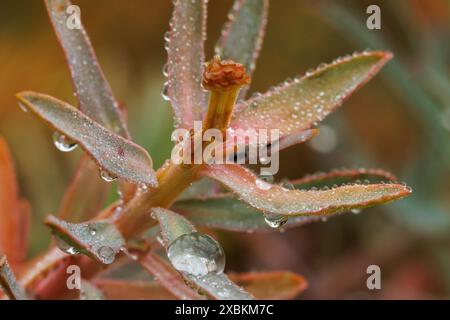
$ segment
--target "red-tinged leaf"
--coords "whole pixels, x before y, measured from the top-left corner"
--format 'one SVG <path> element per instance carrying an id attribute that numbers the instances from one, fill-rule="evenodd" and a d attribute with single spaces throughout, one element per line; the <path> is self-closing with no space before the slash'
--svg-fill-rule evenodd
<path id="1" fill-rule="evenodd" d="M 258 299 L 267 300 L 281 300 L 294 299 L 307 288 L 308 284 L 304 277 L 295 273 L 287 271 L 271 271 L 267 272 L 255 272 L 230 274 L 230 278 L 237 284 L 242 286 L 251 293 Z"/>
<path id="2" fill-rule="evenodd" d="M 204 45 L 206 21 L 206 0 L 192 0 L 188 1 L 180 0 L 174 2 L 174 9 L 167 40 L 168 56 L 167 71 L 168 79 L 164 89 L 170 100 L 174 112 L 176 125 L 185 128 L 192 128 L 195 120 L 201 120 L 206 104 L 206 96 L 201 87 L 204 58 Z"/>
<path id="3" fill-rule="evenodd" d="M 267 20 L 269 0 L 236 0 L 228 16 L 229 20 L 224 27 L 220 38 L 216 47 L 216 53 L 220 55 L 222 59 L 231 59 L 244 65 L 247 71 L 248 75 L 252 75 L 262 44 Z M 246 94 L 243 90 L 241 97 Z"/>
<path id="4" fill-rule="evenodd" d="M 186 285 L 185 281 L 183 278 L 168 262 L 151 251 L 145 253 L 135 252 L 138 257 L 138 261 L 144 269 L 145 269 L 155 277 L 156 281 L 176 298 L 184 300 L 197 300 L 206 298 L 200 295 L 194 290 Z"/>
<path id="5" fill-rule="evenodd" d="M 156 282 L 140 281 L 128 281 L 112 279 L 96 279 L 92 282 L 104 293 L 106 300 L 173 300 L 177 298 Z"/>
<path id="6" fill-rule="evenodd" d="M 18 189 L 15 170 L 13 160 L 6 142 L 0 136 L 0 252 L 6 255 L 11 265 L 14 269 L 22 263 L 27 253 L 28 237 L 30 218 L 30 207 L 27 201 L 19 199 L 18 193 Z"/>
<path id="7" fill-rule="evenodd" d="M 359 209 L 378 204 L 385 203 L 408 195 L 412 192 L 408 187 L 398 184 L 348 185 L 320 191 L 290 190 L 277 185 L 270 184 L 258 178 L 250 171 L 239 165 L 217 165 L 213 166 L 206 166 L 199 174 L 210 177 L 222 183 L 239 196 L 241 200 L 247 203 L 253 207 L 266 213 L 280 214 L 285 215 L 324 215 L 356 209 Z"/>
<path id="8" fill-rule="evenodd" d="M 107 264 L 111 264 L 115 259 L 116 254 L 124 247 L 125 242 L 122 236 L 115 226 L 107 221 L 95 221 L 75 224 L 64 221 L 52 216 L 48 216 L 45 220 L 46 225 L 50 227 L 57 238 L 60 247 L 71 253 L 81 253 L 90 257 L 100 263 Z"/>
<path id="9" fill-rule="evenodd" d="M 80 300 L 105 300 L 105 298 L 104 294 L 100 288 L 99 288 L 94 284 L 88 281 L 84 280 L 81 281 L 80 296 Z"/>
<path id="10" fill-rule="evenodd" d="M 83 156 L 72 180 L 64 195 L 58 214 L 59 218 L 71 222 L 80 222 L 89 220 L 101 210 L 110 189 L 110 184 L 102 180 L 98 174 L 98 167 L 89 157 Z"/>
<path id="11" fill-rule="evenodd" d="M 122 137 L 108 130 L 97 123 L 72 106 L 55 98 L 45 95 L 32 92 L 23 92 L 16 95 L 20 102 L 37 115 L 45 122 L 69 138 L 77 142 L 95 161 L 100 167 L 111 175 L 121 178 L 136 184 L 147 184 L 153 186 L 157 186 L 157 181 L 152 166 L 152 161 L 145 149 Z"/>
<path id="12" fill-rule="evenodd" d="M 233 194 L 216 192 L 202 195 L 195 197 L 195 193 L 180 199 L 173 206 L 174 210 L 181 213 L 195 225 L 238 232 L 266 232 L 274 230 L 265 221 L 261 211 L 250 206 L 238 200 Z M 282 185 L 297 189 L 305 189 L 329 187 L 351 183 L 359 183 L 363 181 L 372 183 L 386 181 L 395 182 L 396 178 L 391 174 L 380 169 L 338 169 L 327 173 L 319 173 L 295 180 L 282 183 Z M 291 218 L 283 225 L 283 229 L 287 229 L 318 221 L 322 221 L 322 217 L 318 216 L 296 216 Z M 329 214 L 327 218 L 331 217 L 334 214 Z"/>
<path id="13" fill-rule="evenodd" d="M 196 276 L 184 272 L 179 274 L 181 274 L 185 280 L 189 282 L 193 286 L 215 299 L 226 300 L 232 299 L 241 300 L 254 299 L 251 295 L 241 288 L 236 285 L 223 273 L 218 273 L 218 274 L 211 272 L 203 276 Z M 161 208 L 155 208 L 152 213 L 158 221 L 160 227 L 164 245 L 167 249 L 172 242 L 182 235 L 191 233 L 197 231 L 194 227 L 187 219 L 172 211 Z"/>
<path id="14" fill-rule="evenodd" d="M 393 55 L 387 52 L 365 52 L 338 59 L 330 64 L 320 67 L 314 71 L 308 73 L 303 77 L 285 83 L 273 89 L 262 95 L 253 98 L 246 102 L 242 102 L 242 106 L 237 106 L 238 111 L 245 106 L 242 111 L 235 114 L 230 126 L 234 129 L 278 129 L 281 137 L 313 127 L 317 123 L 321 121 L 338 107 L 352 93 L 374 76 L 379 70 Z"/>
<path id="15" fill-rule="evenodd" d="M 363 183 L 361 182 L 369 183 L 386 181 L 384 182 L 396 182 L 397 178 L 390 173 L 381 169 L 367 169 L 362 168 L 358 169 L 336 169 L 329 172 L 323 172 L 305 176 L 305 177 L 298 179 L 292 181 L 292 184 L 301 188 L 309 188 L 314 187 L 318 188 L 326 186 L 339 185 L 347 183 Z"/>
<path id="16" fill-rule="evenodd" d="M 29 300 L 23 288 L 17 281 L 9 265 L 5 256 L 0 256 L 0 288 L 2 288 L 3 292 L 8 296 L 10 300 Z"/>
<path id="17" fill-rule="evenodd" d="M 121 115 L 118 103 L 114 97 L 111 89 L 103 74 L 102 70 L 98 62 L 87 33 L 82 25 L 78 28 L 68 28 L 68 18 L 76 13 L 72 11 L 67 12 L 71 2 L 67 0 L 46 0 L 45 2 L 49 16 L 56 34 L 65 54 L 72 78 L 76 94 L 79 101 L 81 111 L 89 117 L 115 133 L 126 138 L 129 137 L 126 124 Z"/>

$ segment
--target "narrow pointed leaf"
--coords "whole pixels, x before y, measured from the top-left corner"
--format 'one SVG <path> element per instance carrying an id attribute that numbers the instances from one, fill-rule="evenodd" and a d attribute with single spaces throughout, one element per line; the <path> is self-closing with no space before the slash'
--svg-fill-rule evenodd
<path id="1" fill-rule="evenodd" d="M 196 276 L 185 273 L 180 274 L 190 283 L 213 298 L 222 300 L 233 299 L 241 300 L 252 299 L 254 298 L 244 290 L 236 285 L 223 273 L 209 273 L 203 276 Z M 161 208 L 155 208 L 152 213 L 158 221 L 160 226 L 164 245 L 167 249 L 170 244 L 176 239 L 184 234 L 191 233 L 196 231 L 195 227 L 185 218 L 175 212 Z"/>
<path id="2" fill-rule="evenodd" d="M 145 149 L 122 137 L 113 133 L 92 120 L 77 109 L 66 103 L 49 96 L 32 92 L 22 92 L 17 95 L 20 102 L 52 127 L 79 144 L 95 161 L 99 166 L 111 175 L 121 178 L 133 183 L 140 184 L 147 184 L 153 186 L 157 185 L 155 174 L 152 168 L 152 161 Z"/>
<path id="3" fill-rule="evenodd" d="M 48 216 L 44 222 L 50 227 L 57 238 L 57 240 L 62 245 L 61 240 L 70 252 L 75 253 L 82 253 L 90 257 L 100 263 L 107 264 L 111 264 L 115 259 L 116 254 L 123 248 L 125 241 L 115 226 L 107 221 L 95 221 L 75 224 L 66 222 L 53 216 Z"/>
<path id="4" fill-rule="evenodd" d="M 98 62 L 89 38 L 81 23 L 78 28 L 68 28 L 69 16 L 74 17 L 74 11 L 67 12 L 71 2 L 67 0 L 46 0 L 45 2 L 49 16 L 58 39 L 62 47 L 66 57 L 72 78 L 76 94 L 79 101 L 81 111 L 89 117 L 115 133 L 127 138 L 129 137 L 126 125 L 121 115 L 118 103 L 114 97 L 111 89 L 103 74 L 102 70 Z"/>
<path id="5" fill-rule="evenodd" d="M 243 286 L 248 291 L 254 295 L 257 299 L 268 300 L 281 300 L 294 299 L 307 288 L 307 282 L 304 277 L 295 273 L 287 271 L 272 271 L 268 272 L 255 272 L 236 274 L 230 274 L 230 278 L 239 285 Z"/>
<path id="6" fill-rule="evenodd" d="M 168 79 L 166 85 L 168 95 L 174 111 L 176 125 L 186 128 L 192 128 L 194 120 L 201 120 L 206 107 L 206 98 L 201 86 L 204 58 L 204 45 L 206 21 L 206 0 L 192 0 L 188 1 L 180 0 L 174 2 L 174 9 L 171 21 L 171 28 L 168 34 L 167 42 L 168 50 L 168 58 L 167 69 Z"/>
<path id="7" fill-rule="evenodd" d="M 222 194 L 206 198 L 192 199 L 186 199 L 178 201 L 173 206 L 174 210 L 181 213 L 194 224 L 198 226 L 202 226 L 210 228 L 226 230 L 237 232 L 273 232 L 273 228 L 268 226 L 261 211 L 250 206 L 240 201 L 233 194 Z M 296 216 L 291 218 L 283 225 L 283 229 L 288 229 L 312 222 L 321 221 L 321 217 L 315 216 Z"/>
<path id="8" fill-rule="evenodd" d="M 128 281 L 112 279 L 103 279 L 102 278 L 93 280 L 93 283 L 103 292 L 106 299 L 109 300 L 173 300 L 177 298 L 156 282 L 140 281 Z"/>
<path id="9" fill-rule="evenodd" d="M 93 217 L 100 211 L 105 201 L 111 185 L 101 179 L 98 173 L 98 166 L 87 156 L 83 156 L 72 180 L 64 195 L 58 214 L 59 218 L 71 222 L 79 222 L 86 221 Z"/>
<path id="10" fill-rule="evenodd" d="M 351 94 L 374 76 L 379 70 L 393 55 L 387 52 L 365 52 L 338 59 L 330 64 L 322 66 L 300 78 L 285 83 L 261 95 L 242 103 L 237 109 L 244 108 L 235 115 L 231 122 L 231 128 L 236 129 L 279 129 L 281 137 L 310 128 L 322 120 L 339 106 Z"/>
<path id="11" fill-rule="evenodd" d="M 138 261 L 142 266 L 145 269 L 155 277 L 156 281 L 160 283 L 165 289 L 179 299 L 186 300 L 195 300 L 204 299 L 205 297 L 198 294 L 197 291 L 187 286 L 183 278 L 168 262 L 151 251 L 144 253 L 135 253 L 138 257 Z"/>
<path id="12" fill-rule="evenodd" d="M 30 205 L 24 200 L 19 199 L 17 181 L 13 160 L 7 144 L 4 139 L 0 137 L 0 252 L 6 255 L 12 266 L 14 268 L 24 260 L 27 252 L 28 238 L 28 234 L 30 222 Z"/>
<path id="13" fill-rule="evenodd" d="M 266 223 L 261 211 L 250 206 L 238 200 L 233 194 L 227 193 L 217 193 L 196 197 L 192 197 L 180 199 L 175 203 L 173 207 L 176 211 L 181 213 L 196 225 L 201 226 L 238 232 L 263 232 L 274 231 Z M 319 173 L 289 182 L 295 189 L 305 189 L 329 187 L 351 183 L 358 183 L 364 181 L 370 181 L 371 183 L 388 181 L 393 182 L 397 179 L 391 174 L 380 169 L 338 169 L 325 173 Z M 283 225 L 283 229 L 287 229 L 322 220 L 321 216 L 296 216 L 291 218 Z M 328 214 L 327 218 L 341 213 L 337 212 L 334 214 Z"/>
<path id="14" fill-rule="evenodd" d="M 269 213 L 288 215 L 324 215 L 356 209 L 362 208 L 391 201 L 408 195 L 412 192 L 408 187 L 398 184 L 347 185 L 327 190 L 314 191 L 296 190 L 290 190 L 277 185 L 270 184 L 256 177 L 253 173 L 241 166 L 237 165 L 219 165 L 215 166 L 207 166 L 202 170 L 200 174 L 215 179 L 223 184 L 239 196 L 241 200 L 247 203 L 253 207 L 264 212 Z"/>
<path id="15" fill-rule="evenodd" d="M 28 298 L 23 287 L 19 284 L 10 267 L 5 256 L 0 256 L 0 287 L 7 296 L 12 300 L 28 300 Z"/>
<path id="16" fill-rule="evenodd" d="M 269 0 L 236 0 L 233 7 L 228 16 L 229 20 L 224 27 L 220 38 L 216 47 L 216 53 L 220 55 L 222 59 L 231 59 L 244 65 L 250 77 L 254 70 L 255 66 L 262 44 L 267 20 Z M 246 95 L 242 91 L 241 96 Z"/>

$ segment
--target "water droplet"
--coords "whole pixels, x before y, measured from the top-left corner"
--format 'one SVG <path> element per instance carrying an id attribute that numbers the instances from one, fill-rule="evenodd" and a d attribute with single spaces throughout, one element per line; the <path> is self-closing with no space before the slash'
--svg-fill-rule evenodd
<path id="1" fill-rule="evenodd" d="M 161 93 L 162 98 L 166 101 L 170 101 L 170 98 L 168 94 L 169 86 L 169 82 L 167 82 L 169 81 L 165 82 L 162 90 Z"/>
<path id="2" fill-rule="evenodd" d="M 72 151 L 77 147 L 77 143 L 72 140 L 64 135 L 56 131 L 53 135 L 53 141 L 56 148 L 60 151 L 64 152 L 68 152 Z"/>
<path id="3" fill-rule="evenodd" d="M 74 247 L 69 244 L 59 237 L 57 236 L 55 236 L 55 242 L 57 247 L 64 252 L 68 254 L 73 255 L 79 254 L 78 250 Z"/>
<path id="4" fill-rule="evenodd" d="M 116 180 L 117 178 L 117 177 L 102 169 L 100 171 L 100 176 L 104 181 L 108 182 L 112 182 Z"/>
<path id="5" fill-rule="evenodd" d="M 165 77 L 168 77 L 168 65 L 167 63 L 163 66 L 162 73 Z"/>
<path id="6" fill-rule="evenodd" d="M 103 246 L 98 249 L 98 254 L 103 263 L 107 264 L 111 264 L 115 259 L 115 250 L 108 246 Z"/>
<path id="7" fill-rule="evenodd" d="M 288 217 L 283 215 L 275 214 L 264 214 L 264 219 L 267 225 L 272 228 L 279 228 L 282 226 L 288 221 Z"/>
<path id="8" fill-rule="evenodd" d="M 358 214 L 361 213 L 361 209 L 353 209 L 350 211 L 354 214 Z"/>
<path id="9" fill-rule="evenodd" d="M 222 273 L 225 266 L 225 254 L 220 244 L 214 239 L 208 235 L 195 232 L 187 234 L 185 234 L 179 237 L 171 243 L 167 251 L 168 257 L 174 268 L 181 272 L 196 276 L 203 276 L 212 273 Z"/>

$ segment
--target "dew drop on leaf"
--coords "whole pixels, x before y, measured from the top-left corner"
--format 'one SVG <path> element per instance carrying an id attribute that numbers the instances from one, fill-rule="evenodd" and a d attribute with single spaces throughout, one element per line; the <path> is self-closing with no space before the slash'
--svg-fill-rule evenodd
<path id="1" fill-rule="evenodd" d="M 277 214 L 264 214 L 264 219 L 267 225 L 272 228 L 276 229 L 281 227 L 288 221 L 288 217 L 283 215 Z"/>
<path id="2" fill-rule="evenodd" d="M 117 178 L 106 171 L 102 169 L 100 169 L 100 176 L 104 181 L 108 182 L 112 182 L 116 180 Z"/>
<path id="3" fill-rule="evenodd" d="M 350 211 L 354 214 L 358 214 L 361 213 L 361 209 L 353 209 Z"/>
<path id="4" fill-rule="evenodd" d="M 68 152 L 72 151 L 77 147 L 77 143 L 72 140 L 64 135 L 56 131 L 53 135 L 53 141 L 56 148 L 60 151 L 64 152 Z"/>
<path id="5" fill-rule="evenodd" d="M 73 255 L 79 254 L 79 251 L 74 247 L 70 245 L 58 236 L 55 236 L 55 242 L 57 247 L 62 251 L 68 254 Z"/>
<path id="6" fill-rule="evenodd" d="M 111 264 L 115 259 L 115 253 L 114 249 L 108 246 L 103 246 L 99 248 L 98 251 L 99 256 L 104 264 Z"/>
<path id="7" fill-rule="evenodd" d="M 165 82 L 162 90 L 161 93 L 162 98 L 166 101 L 170 101 L 170 98 L 168 93 L 169 87 L 169 82 Z"/>
<path id="8" fill-rule="evenodd" d="M 169 260 L 176 270 L 195 276 L 204 276 L 210 273 L 218 274 L 223 272 L 225 265 L 225 255 L 222 247 L 217 241 L 208 235 L 196 232 L 183 234 L 172 242 L 168 248 L 167 252 Z"/>

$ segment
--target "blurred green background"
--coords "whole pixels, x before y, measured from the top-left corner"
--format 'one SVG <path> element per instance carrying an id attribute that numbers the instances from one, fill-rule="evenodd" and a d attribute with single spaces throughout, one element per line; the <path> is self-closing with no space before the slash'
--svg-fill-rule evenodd
<path id="1" fill-rule="evenodd" d="M 321 298 L 450 298 L 450 185 L 448 181 L 450 164 L 450 0 L 349 1 L 311 1 L 271 0 L 266 37 L 253 79 L 252 91 L 264 92 L 271 86 L 339 56 L 368 48 L 391 50 L 395 56 L 377 77 L 350 98 L 341 109 L 324 121 L 321 135 L 309 144 L 296 146 L 282 153 L 278 178 L 295 178 L 310 173 L 344 167 L 379 167 L 391 171 L 413 188 L 413 196 L 399 202 L 366 210 L 359 215 L 347 214 L 324 223 L 316 223 L 281 233 L 250 235 L 219 233 L 227 255 L 227 269 L 238 271 L 285 269 L 301 273 L 309 279 L 310 287 L 301 297 L 306 299 Z M 49 240 L 49 232 L 42 224 L 43 216 L 56 211 L 81 154 L 79 150 L 67 155 L 54 149 L 50 130 L 35 118 L 21 111 L 14 98 L 16 91 L 31 90 L 46 93 L 76 105 L 68 70 L 41 1 L 0 0 L 0 133 L 9 143 L 15 159 L 22 193 L 33 205 L 33 225 L 30 256 L 44 250 Z M 171 1 L 80 0 L 73 3 L 80 6 L 82 20 L 90 36 L 100 62 L 117 98 L 127 106 L 130 131 L 135 141 L 149 150 L 157 168 L 170 154 L 171 108 L 159 95 L 164 81 L 161 70 L 166 58 L 163 35 L 167 30 L 172 7 Z M 209 0 L 207 59 L 213 55 L 213 47 L 232 4 L 232 0 Z M 371 264 L 380 265 L 382 273 L 382 290 L 369 291 L 366 287 L 366 267 Z M 381 7 L 382 30 L 366 29 L 366 7 L 375 3 Z"/>

